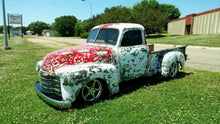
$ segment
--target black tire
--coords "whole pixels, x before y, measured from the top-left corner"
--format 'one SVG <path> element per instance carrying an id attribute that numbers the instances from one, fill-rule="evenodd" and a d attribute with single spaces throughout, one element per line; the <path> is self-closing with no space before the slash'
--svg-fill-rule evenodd
<path id="1" fill-rule="evenodd" d="M 103 86 L 101 82 L 102 81 L 100 81 L 96 79 L 89 81 L 84 84 L 81 90 L 81 93 L 80 94 L 82 98 L 85 102 L 93 102 L 99 99 L 101 96 L 103 92 Z"/>
<path id="2" fill-rule="evenodd" d="M 173 62 L 170 68 L 169 73 L 169 77 L 174 78 L 177 74 L 179 70 L 179 64 L 176 60 L 175 62 Z"/>

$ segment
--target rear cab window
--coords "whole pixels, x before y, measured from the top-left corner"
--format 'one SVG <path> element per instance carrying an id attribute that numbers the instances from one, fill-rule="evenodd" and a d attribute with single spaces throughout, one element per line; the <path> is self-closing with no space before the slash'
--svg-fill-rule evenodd
<path id="1" fill-rule="evenodd" d="M 141 31 L 139 30 L 130 30 L 126 32 L 125 32 L 121 42 L 121 46 L 127 46 L 142 45 L 143 44 Z"/>

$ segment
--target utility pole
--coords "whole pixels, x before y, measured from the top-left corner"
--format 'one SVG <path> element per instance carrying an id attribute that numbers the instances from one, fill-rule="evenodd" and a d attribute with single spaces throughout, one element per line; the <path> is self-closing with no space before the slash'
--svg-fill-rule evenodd
<path id="1" fill-rule="evenodd" d="M 6 50 L 12 49 L 8 46 L 7 36 L 6 23 L 5 10 L 5 5 L 4 0 L 2 0 L 2 6 L 3 12 L 3 16 L 4 30 L 4 37 L 5 45 L 3 49 Z"/>
<path id="2" fill-rule="evenodd" d="M 92 13 L 92 0 L 90 2 L 85 0 L 81 0 L 81 1 L 85 1 L 90 4 L 90 7 L 91 11 L 90 9 L 91 16 L 91 20 L 93 18 Z"/>
<path id="3" fill-rule="evenodd" d="M 85 1 L 90 4 L 90 8 L 91 10 L 90 11 L 91 13 L 90 26 L 88 27 L 92 28 L 93 15 L 92 14 L 92 0 L 90 1 L 85 0 L 81 0 L 81 1 Z"/>
<path id="4" fill-rule="evenodd" d="M 128 8 L 130 8 L 129 1 L 129 0 L 128 1 Z"/>

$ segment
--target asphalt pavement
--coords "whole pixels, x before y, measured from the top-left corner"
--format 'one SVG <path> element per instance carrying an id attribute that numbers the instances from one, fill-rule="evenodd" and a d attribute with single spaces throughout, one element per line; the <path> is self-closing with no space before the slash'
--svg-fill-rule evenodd
<path id="1" fill-rule="evenodd" d="M 188 60 L 186 62 L 185 66 L 186 66 L 201 70 L 205 70 L 215 72 L 220 72 L 220 47 L 213 47 L 195 46 L 187 46 L 186 51 L 187 56 L 188 54 Z M 158 44 L 155 44 L 155 50 L 165 49 L 167 48 L 178 47 L 179 45 L 175 46 L 177 45 Z"/>

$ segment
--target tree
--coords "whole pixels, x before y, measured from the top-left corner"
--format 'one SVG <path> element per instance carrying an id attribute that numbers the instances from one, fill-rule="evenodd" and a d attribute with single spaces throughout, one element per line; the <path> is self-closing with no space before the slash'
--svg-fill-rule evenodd
<path id="1" fill-rule="evenodd" d="M 164 17 L 166 17 L 164 26 L 164 30 L 167 30 L 167 25 L 169 21 L 174 19 L 179 18 L 180 14 L 180 13 L 179 9 L 172 5 L 168 4 L 160 4 L 155 0 L 142 0 L 141 2 L 136 4 L 137 5 L 134 5 L 132 10 L 132 14 L 135 15 L 144 10 L 145 9 L 151 9 L 158 10 L 162 13 Z"/>
<path id="2" fill-rule="evenodd" d="M 153 9 L 159 9 L 160 4 L 155 0 L 149 0 L 148 4 L 148 8 Z"/>
<path id="3" fill-rule="evenodd" d="M 160 4 L 155 0 L 143 0 L 135 5 L 134 5 L 132 10 L 132 14 L 136 23 L 138 23 L 142 24 L 145 28 L 145 33 L 148 34 L 152 33 L 161 32 L 161 31 L 164 27 L 166 23 L 166 16 L 165 16 L 160 12 L 159 7 L 160 9 Z"/>
<path id="4" fill-rule="evenodd" d="M 23 26 L 22 27 L 22 33 L 25 34 L 26 34 L 27 29 L 28 31 L 27 27 Z M 19 27 L 14 27 L 14 29 L 21 29 L 20 25 Z"/>
<path id="5" fill-rule="evenodd" d="M 35 21 L 37 22 L 33 22 L 28 25 L 27 29 L 34 32 L 34 34 L 36 34 L 41 35 L 43 30 L 45 29 L 49 29 L 49 24 L 46 23 L 41 21 Z"/>
<path id="6" fill-rule="evenodd" d="M 133 22 L 142 24 L 146 29 L 144 30 L 147 34 L 151 33 L 162 32 L 162 30 L 166 29 L 168 21 L 172 19 L 179 18 L 180 14 L 179 10 L 175 6 L 167 4 L 160 4 L 155 0 L 142 0 L 141 2 L 134 5 L 132 9 L 130 9 L 126 7 L 121 6 L 117 6 L 109 8 L 105 8 L 104 13 L 100 14 L 97 15 L 93 17 L 92 21 L 90 21 L 90 25 L 93 27 L 100 24 L 109 23 L 124 23 L 128 22 L 129 23 L 133 23 Z"/>
<path id="7" fill-rule="evenodd" d="M 166 21 L 165 30 L 167 30 L 167 25 L 169 21 L 175 19 L 179 18 L 181 14 L 178 8 L 177 9 L 174 5 L 166 4 L 161 4 L 159 9 L 163 14 L 164 15 L 167 17 Z"/>
<path id="8" fill-rule="evenodd" d="M 89 32 L 90 28 L 89 27 L 89 21 L 91 20 L 88 19 L 83 21 L 79 20 L 78 20 L 75 26 L 75 36 L 80 36 L 81 33 Z"/>
<path id="9" fill-rule="evenodd" d="M 159 9 L 160 9 L 161 12 L 166 16 L 167 16 L 167 19 L 170 20 L 176 19 L 179 18 L 179 17 L 181 14 L 178 8 L 177 9 L 174 5 L 166 4 L 161 4 Z"/>
<path id="10" fill-rule="evenodd" d="M 92 21 L 93 25 L 93 26 L 106 23 L 125 23 L 132 22 L 132 16 L 131 12 L 129 8 L 120 6 L 115 6 L 117 7 L 105 8 L 105 12 L 104 10 L 105 13 L 98 15 L 95 17 L 94 17 Z"/>
<path id="11" fill-rule="evenodd" d="M 80 36 L 81 31 L 80 26 L 82 22 L 80 21 L 82 20 L 77 20 L 77 22 L 75 26 L 75 30 L 74 28 L 75 32 L 74 31 L 75 35 L 74 33 L 75 36 Z"/>
<path id="12" fill-rule="evenodd" d="M 54 24 L 53 22 L 52 28 L 58 32 L 61 36 L 74 36 L 74 32 L 75 26 L 77 22 L 77 20 L 75 16 L 62 16 L 57 18 L 56 17 Z"/>
<path id="13" fill-rule="evenodd" d="M 4 33 L 4 26 L 2 26 L 4 25 L 0 26 L 0 33 Z M 8 29 L 14 28 L 11 26 L 6 26 L 6 30 L 8 35 Z"/>
<path id="14" fill-rule="evenodd" d="M 109 7 L 105 8 L 104 13 L 105 14 L 110 13 L 112 11 L 119 10 L 123 8 L 122 6 L 114 6 L 116 7 L 112 6 L 114 7 L 108 8 Z"/>
<path id="15" fill-rule="evenodd" d="M 0 33 L 3 33 L 3 26 L 0 26 Z"/>
<path id="16" fill-rule="evenodd" d="M 135 22 L 138 23 L 142 24 L 143 25 L 145 29 L 145 33 L 148 34 L 159 32 L 161 32 L 162 29 L 166 23 L 166 16 L 163 15 L 159 10 L 153 9 L 148 9 L 146 8 L 142 11 L 138 11 L 135 16 Z"/>
<path id="17" fill-rule="evenodd" d="M 105 23 L 127 23 L 132 21 L 131 19 L 132 17 L 130 9 L 126 8 L 128 7 L 116 6 L 118 7 L 112 7 L 109 12 L 102 16 L 102 21 Z"/>
<path id="18" fill-rule="evenodd" d="M 147 8 L 148 9 L 159 9 L 160 4 L 155 0 L 148 0 L 150 1 L 146 0 L 142 0 L 141 2 L 134 5 L 132 10 L 134 15 L 135 14 L 138 12 L 142 11 Z"/>
<path id="19" fill-rule="evenodd" d="M 103 24 L 102 21 L 101 17 L 104 15 L 103 12 L 102 14 L 98 14 L 95 16 L 93 16 L 92 20 L 90 20 L 89 24 L 89 28 L 92 29 L 92 27 L 97 26 L 95 25 Z"/>

